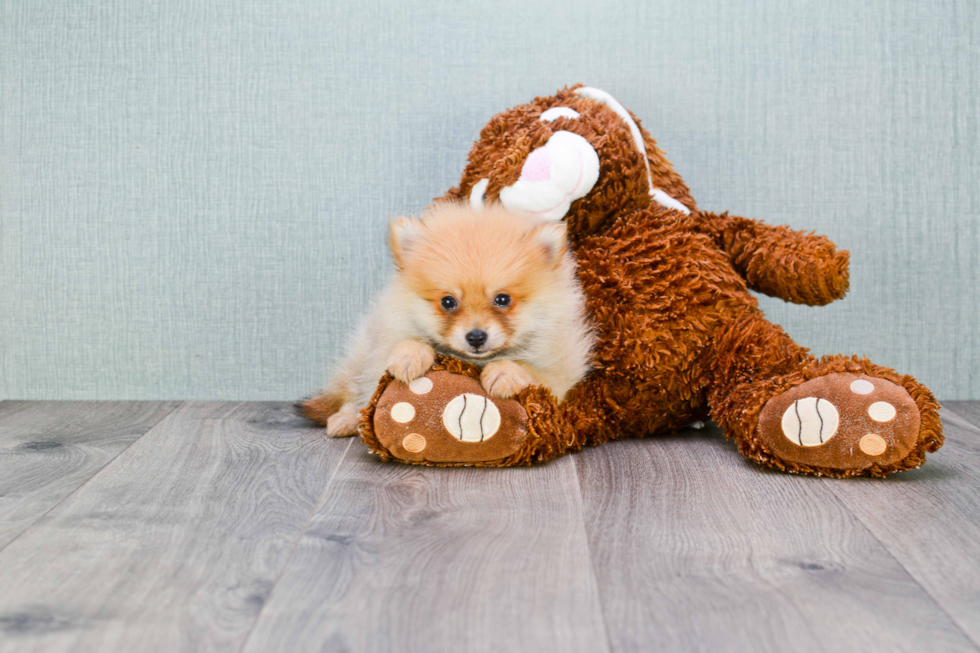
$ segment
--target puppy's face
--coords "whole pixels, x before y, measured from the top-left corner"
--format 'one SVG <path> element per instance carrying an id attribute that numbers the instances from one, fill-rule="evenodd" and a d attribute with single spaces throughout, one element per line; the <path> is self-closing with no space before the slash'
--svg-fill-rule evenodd
<path id="1" fill-rule="evenodd" d="M 391 224 L 391 244 L 404 288 L 412 294 L 411 319 L 438 350 L 461 358 L 483 362 L 519 351 L 524 338 L 533 326 L 535 306 L 556 285 L 561 259 L 565 252 L 565 226 L 561 223 L 543 223 L 523 214 L 509 213 L 498 207 L 487 207 L 480 211 L 457 205 L 442 205 L 434 208 L 420 220 L 402 217 Z"/>

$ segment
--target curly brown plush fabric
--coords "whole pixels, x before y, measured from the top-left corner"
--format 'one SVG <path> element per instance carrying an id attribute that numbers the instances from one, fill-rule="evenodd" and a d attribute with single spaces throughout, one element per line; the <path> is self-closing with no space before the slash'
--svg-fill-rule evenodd
<path id="1" fill-rule="evenodd" d="M 612 439 L 668 433 L 710 414 L 745 456 L 769 467 L 789 472 L 844 477 L 863 475 L 878 476 L 918 466 L 943 443 L 937 404 L 929 390 L 911 378 L 861 359 L 835 356 L 817 360 L 763 315 L 749 289 L 801 304 L 822 305 L 844 296 L 848 287 L 848 255 L 824 237 L 741 217 L 700 211 L 680 176 L 632 113 L 642 138 L 646 161 L 626 122 L 611 106 L 576 93 L 580 84 L 498 114 L 481 130 L 459 184 L 437 200 L 467 200 L 480 180 L 488 180 L 482 201 L 499 201 L 501 190 L 520 180 L 525 159 L 560 130 L 582 136 L 599 156 L 600 175 L 589 193 L 572 203 L 565 217 L 589 311 L 598 331 L 592 372 L 558 404 L 544 388 L 529 388 L 514 399 L 527 411 L 526 438 L 516 452 L 504 458 L 464 463 L 497 466 L 537 463 Z M 399 459 L 376 437 L 376 404 L 393 382 L 386 376 L 361 420 L 362 440 L 384 459 Z M 304 414 L 322 423 L 335 408 L 320 398 L 307 401 Z M 453 359 L 440 358 L 435 369 L 475 378 L 477 369 Z M 651 192 L 651 184 L 688 209 L 689 214 L 660 204 Z M 542 121 L 542 112 L 564 106 L 579 115 Z M 427 462 L 421 453 L 416 464 L 456 464 Z"/>
<path id="2" fill-rule="evenodd" d="M 432 462 L 424 460 L 406 461 L 415 464 L 431 466 L 460 466 L 497 467 L 525 465 L 546 461 L 564 454 L 579 451 L 584 444 L 576 435 L 576 430 L 567 422 L 554 397 L 547 389 L 531 386 L 520 393 L 513 399 L 526 411 L 528 428 L 520 448 L 501 459 L 472 462 Z M 368 407 L 361 411 L 359 431 L 362 441 L 385 462 L 396 458 L 380 440 L 375 428 L 376 407 L 384 394 L 391 386 L 395 379 L 389 374 L 385 374 Z M 438 356 L 430 372 L 448 371 L 463 377 L 479 380 L 480 370 L 475 366 L 450 357 Z M 307 417 L 314 418 L 307 412 Z"/>

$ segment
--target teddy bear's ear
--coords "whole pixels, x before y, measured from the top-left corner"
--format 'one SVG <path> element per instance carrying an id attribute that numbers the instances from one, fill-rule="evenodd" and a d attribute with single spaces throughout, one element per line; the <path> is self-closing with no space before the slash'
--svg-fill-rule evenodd
<path id="1" fill-rule="evenodd" d="M 540 223 L 534 227 L 533 232 L 534 239 L 545 249 L 550 261 L 556 264 L 560 261 L 567 251 L 567 228 L 565 222 L 558 222 L 549 221 Z"/>
<path id="2" fill-rule="evenodd" d="M 389 244 L 397 268 L 401 269 L 405 257 L 422 236 L 422 224 L 420 219 L 407 216 L 392 219 L 389 224 Z"/>

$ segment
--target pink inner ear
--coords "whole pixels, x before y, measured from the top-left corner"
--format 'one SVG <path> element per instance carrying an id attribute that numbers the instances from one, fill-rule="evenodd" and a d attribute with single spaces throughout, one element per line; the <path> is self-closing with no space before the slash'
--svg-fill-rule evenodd
<path id="1" fill-rule="evenodd" d="M 522 168 L 520 179 L 526 181 L 542 181 L 550 179 L 551 156 L 546 146 L 535 150 L 529 155 Z"/>

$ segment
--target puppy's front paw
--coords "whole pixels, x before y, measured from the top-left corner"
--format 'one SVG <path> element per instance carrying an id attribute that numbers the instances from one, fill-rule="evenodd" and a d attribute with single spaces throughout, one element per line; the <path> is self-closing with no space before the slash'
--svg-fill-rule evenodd
<path id="1" fill-rule="evenodd" d="M 389 359 L 387 369 L 396 379 L 404 383 L 409 383 L 425 374 L 435 362 L 435 352 L 431 346 L 418 340 L 406 340 L 395 347 Z"/>
<path id="2" fill-rule="evenodd" d="M 483 370 L 481 374 L 481 385 L 490 395 L 496 398 L 510 398 L 534 382 L 534 378 L 529 369 L 525 366 L 515 362 L 506 360 L 490 362 Z"/>

